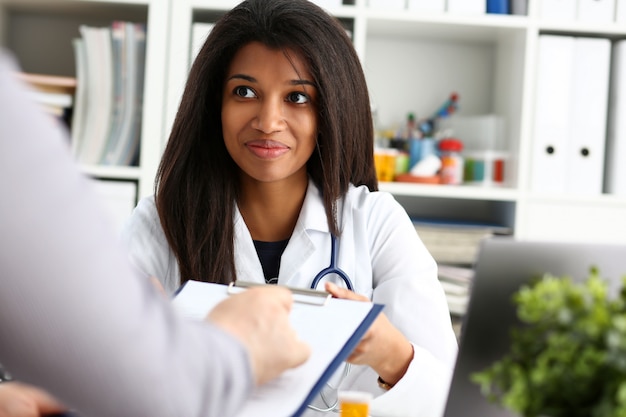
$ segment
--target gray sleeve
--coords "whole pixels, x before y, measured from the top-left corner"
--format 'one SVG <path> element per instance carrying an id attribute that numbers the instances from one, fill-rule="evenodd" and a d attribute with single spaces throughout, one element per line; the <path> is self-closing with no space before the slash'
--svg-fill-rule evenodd
<path id="1" fill-rule="evenodd" d="M 89 417 L 150 416 L 228 416 L 236 412 L 253 388 L 249 357 L 240 343 L 218 328 L 205 323 L 185 321 L 176 315 L 167 300 L 131 270 L 112 227 L 88 182 L 79 172 L 70 155 L 67 137 L 52 119 L 42 113 L 26 99 L 21 86 L 12 78 L 10 61 L 0 52 L 0 219 L 0 361 L 16 378 L 45 388 L 67 404 Z"/>

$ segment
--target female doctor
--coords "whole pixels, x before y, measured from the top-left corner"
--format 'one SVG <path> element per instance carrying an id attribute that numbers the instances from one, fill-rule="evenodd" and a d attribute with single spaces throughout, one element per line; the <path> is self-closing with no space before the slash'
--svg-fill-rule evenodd
<path id="1" fill-rule="evenodd" d="M 336 389 L 369 391 L 375 396 L 370 408 L 371 416 L 441 416 L 458 348 L 445 298 L 437 277 L 437 265 L 420 240 L 406 213 L 390 194 L 378 192 L 373 159 L 373 126 L 365 77 L 351 42 L 338 21 L 307 0 L 246 0 L 217 21 L 193 65 L 159 170 L 154 196 L 140 201 L 123 233 L 133 263 L 147 275 L 157 277 L 170 294 L 188 279 L 224 283 L 237 279 L 310 288 L 315 275 L 331 264 L 346 273 L 348 280 L 332 274 L 313 284 L 341 298 L 372 300 L 386 307 L 348 359 L 351 368 L 338 373 L 306 415 L 323 414 L 335 405 Z"/>

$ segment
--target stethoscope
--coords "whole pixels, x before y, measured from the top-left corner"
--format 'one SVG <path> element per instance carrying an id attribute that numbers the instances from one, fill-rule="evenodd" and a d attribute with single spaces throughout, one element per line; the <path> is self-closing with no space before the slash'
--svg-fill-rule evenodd
<path id="1" fill-rule="evenodd" d="M 336 261 L 338 254 L 338 250 L 337 239 L 335 235 L 331 233 L 331 250 L 330 265 L 319 272 L 314 278 L 311 284 L 311 289 L 317 289 L 320 282 L 325 276 L 329 275 L 334 274 L 340 277 L 344 282 L 346 286 L 349 290 L 353 291 L 353 286 L 352 282 L 348 276 L 343 270 L 336 266 Z"/>
<path id="2" fill-rule="evenodd" d="M 311 284 L 311 289 L 316 289 L 320 282 L 325 276 L 334 274 L 341 278 L 349 290 L 353 291 L 353 286 L 352 282 L 346 273 L 336 265 L 338 250 L 337 239 L 335 235 L 331 233 L 331 254 L 329 266 L 321 270 L 314 278 Z M 338 399 L 329 400 L 323 390 L 320 391 L 320 396 L 326 406 L 326 408 L 317 407 L 312 405 L 308 405 L 309 408 L 319 412 L 326 412 L 337 411 Z M 336 388 L 327 383 L 326 385 L 337 393 L 341 384 L 350 371 L 350 364 L 347 363 L 338 382 Z"/>

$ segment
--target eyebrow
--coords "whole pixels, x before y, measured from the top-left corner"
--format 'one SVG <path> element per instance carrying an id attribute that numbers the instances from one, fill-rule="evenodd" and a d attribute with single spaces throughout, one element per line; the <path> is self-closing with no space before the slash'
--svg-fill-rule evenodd
<path id="1" fill-rule="evenodd" d="M 227 82 L 234 79 L 242 79 L 249 82 L 254 83 L 258 82 L 258 80 L 251 76 L 244 74 L 235 74 L 227 78 Z M 290 84 L 295 86 L 302 85 L 307 85 L 316 88 L 316 85 L 312 82 L 308 80 L 302 79 L 295 79 L 297 80 L 292 80 L 291 79 Z"/>

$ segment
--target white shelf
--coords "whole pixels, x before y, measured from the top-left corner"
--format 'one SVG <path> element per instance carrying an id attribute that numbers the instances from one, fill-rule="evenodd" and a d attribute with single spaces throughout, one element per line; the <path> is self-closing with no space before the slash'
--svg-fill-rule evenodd
<path id="1" fill-rule="evenodd" d="M 582 205 L 595 206 L 599 208 L 605 207 L 620 208 L 626 210 L 626 196 L 617 196 L 605 194 L 597 196 L 556 195 L 552 195 L 533 193 L 528 193 L 527 200 L 532 203 L 555 203 L 573 205 Z"/>
<path id="2" fill-rule="evenodd" d="M 516 202 L 520 198 L 519 193 L 516 189 L 482 186 L 462 185 L 458 186 L 454 185 L 437 185 L 419 184 L 395 182 L 379 182 L 379 189 L 397 195 L 420 197 L 430 197 L 446 199 L 461 199 Z"/>
<path id="3" fill-rule="evenodd" d="M 626 25 L 623 24 L 611 23 L 563 22 L 545 21 L 534 21 L 532 25 L 537 25 L 539 30 L 544 31 L 570 33 L 584 35 L 617 36 L 626 37 Z"/>
<path id="4" fill-rule="evenodd" d="M 139 167 L 130 167 L 108 166 L 82 166 L 81 169 L 87 175 L 98 178 L 102 178 L 122 180 L 141 180 L 141 171 Z"/>
<path id="5" fill-rule="evenodd" d="M 52 16 L 69 16 L 73 15 L 88 16 L 97 16 L 103 12 L 107 15 L 111 15 L 112 12 L 119 11 L 125 12 L 124 9 L 131 9 L 139 6 L 146 10 L 152 0 L 114 0 L 110 1 L 100 0 L 57 0 L 53 1 L 49 0 L 0 0 L 0 6 L 7 7 L 13 10 L 30 11 L 40 13 L 48 13 Z"/>

